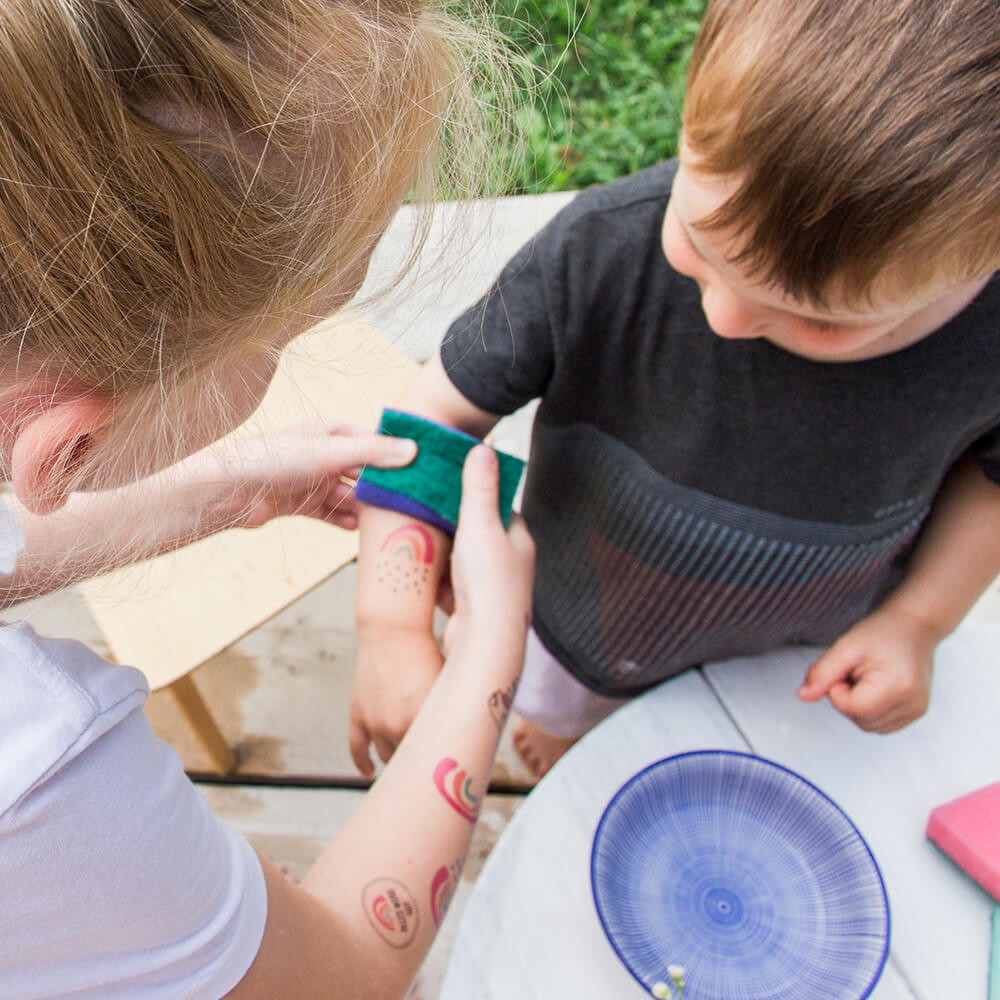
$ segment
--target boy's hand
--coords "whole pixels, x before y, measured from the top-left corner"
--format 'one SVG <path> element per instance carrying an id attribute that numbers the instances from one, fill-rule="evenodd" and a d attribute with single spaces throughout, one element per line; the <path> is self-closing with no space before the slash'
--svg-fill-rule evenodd
<path id="1" fill-rule="evenodd" d="M 934 652 L 938 639 L 924 623 L 900 610 L 883 607 L 862 620 L 837 641 L 809 670 L 797 696 L 806 701 L 815 701 L 827 696 L 836 709 L 866 731 L 884 733 L 896 731 L 923 715 L 929 706 Z"/>
<path id="2" fill-rule="evenodd" d="M 388 762 L 411 724 L 441 670 L 443 658 L 433 634 L 428 630 L 382 627 L 376 626 L 370 635 L 359 631 L 357 664 L 351 695 L 349 731 L 350 752 L 356 767 L 366 779 L 375 775 L 370 752 L 371 743 L 382 762 Z"/>

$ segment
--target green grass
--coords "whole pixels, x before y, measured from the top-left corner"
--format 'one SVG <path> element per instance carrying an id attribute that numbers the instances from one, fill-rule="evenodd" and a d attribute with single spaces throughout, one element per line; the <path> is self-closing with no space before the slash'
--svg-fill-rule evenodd
<path id="1" fill-rule="evenodd" d="M 534 82 L 535 97 L 517 112 L 521 143 L 512 169 L 516 194 L 580 188 L 623 176 L 675 153 L 685 75 L 692 43 L 704 11 L 705 0 L 541 0 L 496 0 L 492 7 L 501 29 L 512 41 Z"/>

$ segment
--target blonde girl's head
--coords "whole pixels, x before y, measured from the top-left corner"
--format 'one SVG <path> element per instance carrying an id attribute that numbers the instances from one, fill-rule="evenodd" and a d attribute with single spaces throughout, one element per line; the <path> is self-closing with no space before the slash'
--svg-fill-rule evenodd
<path id="1" fill-rule="evenodd" d="M 482 175 L 467 153 L 488 150 L 474 79 L 495 53 L 481 36 L 424 0 L 0 0 L 0 393 L 31 378 L 53 395 L 68 385 L 117 401 L 163 395 L 296 327 L 311 309 L 328 311 L 357 289 L 374 245 L 407 190 L 426 197 L 446 173 L 450 191 L 465 191 L 465 177 Z"/>
<path id="2" fill-rule="evenodd" d="M 160 381 L 166 374 L 197 368 L 226 348 L 272 332 L 287 315 L 358 272 L 393 207 L 413 184 L 426 188 L 434 171 L 431 147 L 438 125 L 462 98 L 461 34 L 428 3 L 374 0 L 5 0 L 0 5 L 0 239 L 3 249 L 0 302 L 5 358 L 53 359 L 92 386 L 119 392 Z"/>

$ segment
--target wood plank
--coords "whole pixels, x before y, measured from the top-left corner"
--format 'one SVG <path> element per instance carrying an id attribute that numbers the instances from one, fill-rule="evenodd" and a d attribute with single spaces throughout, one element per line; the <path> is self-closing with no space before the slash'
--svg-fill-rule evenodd
<path id="1" fill-rule="evenodd" d="M 783 651 L 767 658 L 736 660 L 706 667 L 706 673 L 731 715 L 756 752 L 790 766 L 825 790 L 855 821 L 872 848 L 886 880 L 892 915 L 892 954 L 906 979 L 922 997 L 982 997 L 987 979 L 991 899 L 923 836 L 928 816 L 934 806 L 992 782 L 1000 776 L 1000 729 L 996 723 L 1000 700 L 1000 625 L 966 623 L 939 648 L 931 709 L 924 718 L 888 737 L 864 733 L 826 704 L 805 705 L 794 694 L 816 652 L 802 648 Z"/>
<path id="2" fill-rule="evenodd" d="M 433 354 L 451 322 L 488 290 L 505 263 L 528 239 L 576 196 L 576 191 L 458 203 L 448 202 L 436 204 L 428 235 L 415 266 L 392 288 L 402 263 L 411 255 L 422 209 L 404 205 L 377 247 L 364 285 L 356 299 L 360 312 L 412 357 L 423 362 Z"/>
<path id="3" fill-rule="evenodd" d="M 259 778 L 303 778 L 331 785 L 360 780 L 348 748 L 348 719 L 350 692 L 356 657 L 354 614 L 356 566 L 353 562 L 200 668 L 191 675 L 237 758 L 237 775 Z M 178 750 L 189 772 L 211 772 L 213 765 L 168 693 L 155 692 L 146 707 L 157 734 Z M 511 746 L 511 726 L 507 727 L 492 779 L 506 788 L 528 789 L 533 780 Z"/>
<path id="4" fill-rule="evenodd" d="M 291 878 L 301 879 L 337 831 L 359 806 L 364 793 L 344 790 L 201 785 L 201 789 L 213 810 L 245 837 L 260 853 L 285 866 Z M 496 842 L 522 801 L 520 797 L 488 795 L 480 816 L 462 878 L 439 934 L 414 984 L 413 995 L 421 1000 L 436 1000 L 459 922 L 473 885 Z"/>

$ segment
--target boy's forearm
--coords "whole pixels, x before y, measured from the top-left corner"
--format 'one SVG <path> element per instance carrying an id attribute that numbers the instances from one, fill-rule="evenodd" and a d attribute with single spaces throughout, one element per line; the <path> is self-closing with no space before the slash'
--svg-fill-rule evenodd
<path id="1" fill-rule="evenodd" d="M 373 627 L 389 626 L 404 629 L 430 631 L 440 582 L 450 559 L 452 540 L 446 533 L 431 525 L 395 511 L 372 507 L 362 507 L 359 513 L 359 544 L 356 619 L 362 633 Z"/>
<path id="2" fill-rule="evenodd" d="M 988 479 L 976 463 L 967 459 L 955 466 L 947 478 L 929 517 L 903 580 L 882 607 L 900 611 L 922 622 L 939 638 L 946 636 L 958 625 L 979 597 L 1000 573 L 1000 487 Z"/>
<path id="3" fill-rule="evenodd" d="M 396 626 L 401 628 L 430 629 L 440 580 L 448 565 L 452 541 L 446 533 L 426 523 L 391 510 L 363 506 L 359 518 L 360 546 L 356 614 L 358 626 L 362 633 L 371 626 Z M 454 386 L 443 369 L 439 357 L 435 356 L 425 364 L 396 405 L 399 409 L 481 437 L 493 427 L 499 417 L 473 406 Z M 415 565 L 410 562 L 411 557 L 424 560 Z"/>

